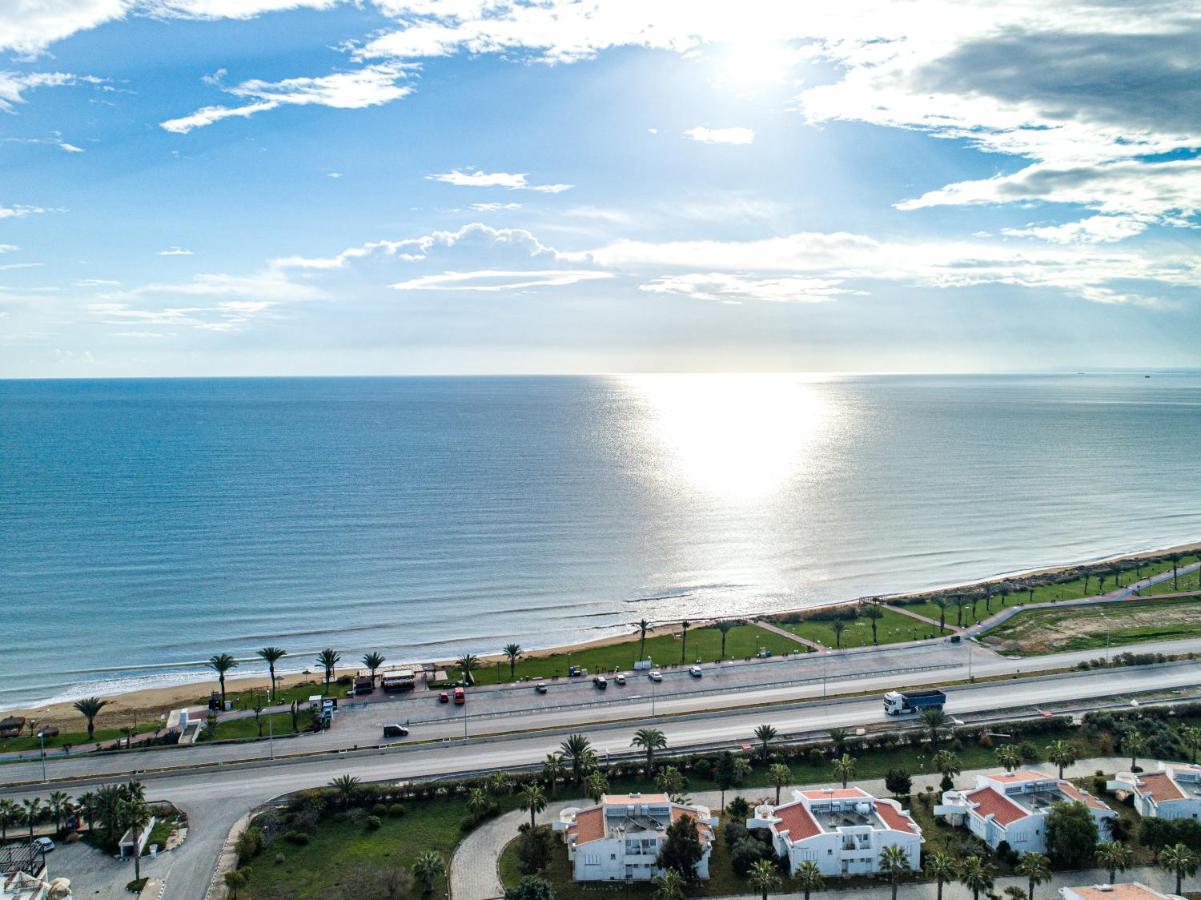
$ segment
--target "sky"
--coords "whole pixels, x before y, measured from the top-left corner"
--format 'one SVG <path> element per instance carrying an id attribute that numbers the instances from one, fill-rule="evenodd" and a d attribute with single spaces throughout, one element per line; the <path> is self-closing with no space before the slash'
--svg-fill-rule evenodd
<path id="1" fill-rule="evenodd" d="M 998 371 L 1197 366 L 1201 361 L 1201 63 L 1201 7 L 1193 0 L 1010 1 L 842 0 L 838 4 L 664 0 L 10 0 L 0 5 L 0 377 L 54 377 L 723 371 Z"/>

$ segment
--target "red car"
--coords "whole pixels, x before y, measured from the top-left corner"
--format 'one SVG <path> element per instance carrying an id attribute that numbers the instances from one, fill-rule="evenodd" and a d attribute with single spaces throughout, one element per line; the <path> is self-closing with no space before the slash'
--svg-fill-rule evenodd
<path id="1" fill-rule="evenodd" d="M 449 694 L 445 691 L 439 692 L 438 701 L 441 703 L 449 703 Z"/>
<path id="2" fill-rule="evenodd" d="M 457 705 L 465 705 L 465 692 L 463 688 L 454 688 L 454 703 Z"/>

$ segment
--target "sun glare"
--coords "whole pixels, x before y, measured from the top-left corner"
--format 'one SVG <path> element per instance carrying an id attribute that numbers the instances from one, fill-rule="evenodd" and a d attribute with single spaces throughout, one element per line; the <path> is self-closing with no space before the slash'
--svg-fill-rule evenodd
<path id="1" fill-rule="evenodd" d="M 756 87 L 773 85 L 784 81 L 797 60 L 796 50 L 779 41 L 760 37 L 748 37 L 730 42 L 721 54 L 721 69 L 726 81 L 746 87 Z"/>

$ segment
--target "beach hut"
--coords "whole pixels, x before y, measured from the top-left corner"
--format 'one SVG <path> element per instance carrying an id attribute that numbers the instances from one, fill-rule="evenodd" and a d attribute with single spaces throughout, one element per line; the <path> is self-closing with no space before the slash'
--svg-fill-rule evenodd
<path id="1" fill-rule="evenodd" d="M 25 717 L 15 716 L 9 716 L 0 721 L 0 739 L 20 737 L 26 722 Z"/>

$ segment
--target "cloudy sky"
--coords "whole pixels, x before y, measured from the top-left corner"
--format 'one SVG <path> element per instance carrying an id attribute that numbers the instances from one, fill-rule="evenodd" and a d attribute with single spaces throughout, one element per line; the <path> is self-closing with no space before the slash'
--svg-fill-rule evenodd
<path id="1" fill-rule="evenodd" d="M 848 0 L 830 4 L 640 0 L 8 0 L 0 12 L 0 376 L 786 370 L 941 371 L 1190 366 L 1201 360 L 1201 63 L 1201 9 L 1196 2 Z"/>

